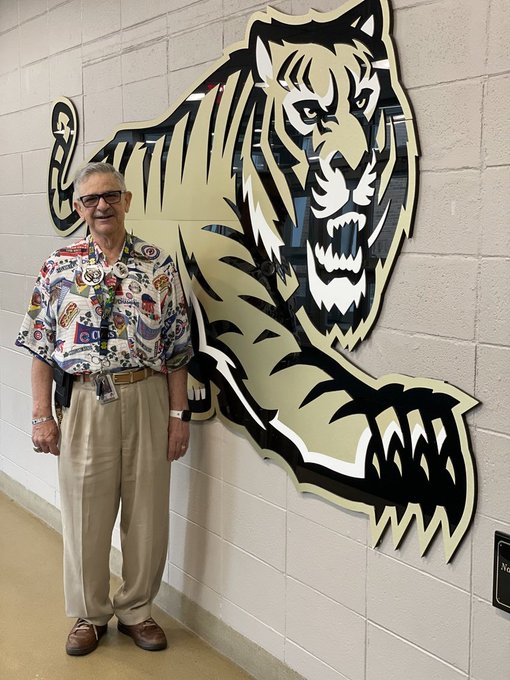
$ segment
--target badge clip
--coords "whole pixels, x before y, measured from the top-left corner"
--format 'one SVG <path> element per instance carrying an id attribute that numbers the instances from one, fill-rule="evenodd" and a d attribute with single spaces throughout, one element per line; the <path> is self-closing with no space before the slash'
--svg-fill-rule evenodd
<path id="1" fill-rule="evenodd" d="M 118 394 L 111 374 L 101 373 L 94 379 L 96 390 L 96 399 L 102 404 L 109 403 L 118 399 Z"/>

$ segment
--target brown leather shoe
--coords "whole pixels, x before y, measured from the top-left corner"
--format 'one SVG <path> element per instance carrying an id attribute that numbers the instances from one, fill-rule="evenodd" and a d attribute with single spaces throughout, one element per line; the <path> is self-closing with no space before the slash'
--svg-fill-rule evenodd
<path id="1" fill-rule="evenodd" d="M 66 646 L 66 651 L 68 655 L 79 656 L 88 654 L 96 649 L 100 640 L 105 634 L 108 628 L 107 624 L 103 625 L 94 625 L 79 617 L 68 635 Z"/>
<path id="2" fill-rule="evenodd" d="M 151 617 L 138 624 L 132 625 L 124 624 L 118 620 L 118 631 L 129 636 L 133 639 L 136 645 L 145 650 L 150 651 L 155 651 L 164 649 L 168 646 L 165 634 L 163 630 Z"/>

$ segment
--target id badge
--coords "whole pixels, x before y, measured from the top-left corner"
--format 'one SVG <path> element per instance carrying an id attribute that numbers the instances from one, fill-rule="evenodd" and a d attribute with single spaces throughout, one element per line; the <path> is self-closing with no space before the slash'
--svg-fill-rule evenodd
<path id="1" fill-rule="evenodd" d="M 118 398 L 118 394 L 114 384 L 112 376 L 109 374 L 100 374 L 95 378 L 96 394 L 96 398 L 101 404 L 105 404 L 114 401 Z"/>

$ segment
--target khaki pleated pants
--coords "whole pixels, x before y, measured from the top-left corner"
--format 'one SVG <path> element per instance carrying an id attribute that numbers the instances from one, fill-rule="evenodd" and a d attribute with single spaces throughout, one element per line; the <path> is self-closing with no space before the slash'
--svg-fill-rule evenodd
<path id="1" fill-rule="evenodd" d="M 64 588 L 67 616 L 83 618 L 96 625 L 103 625 L 115 614 L 124 624 L 133 625 L 151 616 L 151 604 L 159 589 L 165 563 L 168 541 L 169 492 L 170 464 L 167 459 L 169 401 L 166 376 L 157 374 L 134 384 L 115 385 L 120 399 L 103 405 L 96 400 L 94 383 L 74 383 L 71 404 L 64 412 L 61 431 L 61 454 L 59 460 L 59 472 L 64 548 Z M 111 601 L 109 560 L 112 532 L 120 503 L 121 509 L 120 529 L 123 560 L 122 584 Z"/>

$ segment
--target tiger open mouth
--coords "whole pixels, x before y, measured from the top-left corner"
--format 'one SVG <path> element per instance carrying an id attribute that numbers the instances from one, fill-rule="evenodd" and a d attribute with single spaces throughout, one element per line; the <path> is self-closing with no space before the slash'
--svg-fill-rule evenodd
<path id="1" fill-rule="evenodd" d="M 346 275 L 354 279 L 359 277 L 363 264 L 363 250 L 359 237 L 366 224 L 366 215 L 352 211 L 334 217 L 327 220 L 323 236 L 325 244 L 316 243 L 313 250 L 318 266 L 316 270 L 326 284 L 333 276 Z"/>
<path id="2" fill-rule="evenodd" d="M 375 243 L 384 227 L 391 203 L 388 201 L 380 218 L 372 233 L 368 234 L 367 217 L 361 206 L 350 204 L 355 209 L 344 212 L 339 211 L 335 214 L 317 220 L 315 232 L 320 240 L 310 238 L 307 244 L 307 260 L 310 290 L 313 298 L 319 308 L 324 307 L 328 312 L 335 308 L 343 315 L 351 308 L 358 308 L 366 294 L 366 268 L 369 249 Z M 312 211 L 316 216 L 316 212 L 312 206 Z"/>

